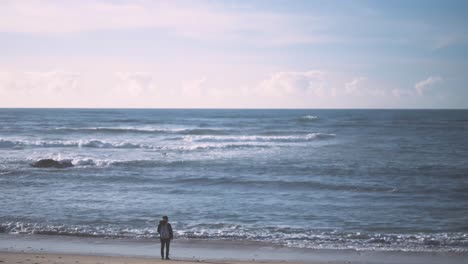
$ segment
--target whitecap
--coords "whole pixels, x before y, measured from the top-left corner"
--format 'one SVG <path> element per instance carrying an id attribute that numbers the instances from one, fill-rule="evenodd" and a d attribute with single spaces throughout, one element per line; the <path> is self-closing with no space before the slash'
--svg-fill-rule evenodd
<path id="1" fill-rule="evenodd" d="M 314 121 L 318 120 L 318 116 L 310 115 L 305 115 L 301 117 L 298 119 L 301 121 Z"/>

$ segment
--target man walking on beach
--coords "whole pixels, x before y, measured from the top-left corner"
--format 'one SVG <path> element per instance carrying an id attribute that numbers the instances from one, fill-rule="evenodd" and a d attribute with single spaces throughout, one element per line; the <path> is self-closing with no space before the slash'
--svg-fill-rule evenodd
<path id="1" fill-rule="evenodd" d="M 164 259 L 164 248 L 166 248 L 166 255 L 165 259 L 168 260 L 170 259 L 169 256 L 170 240 L 173 239 L 173 231 L 170 223 L 168 223 L 168 218 L 167 216 L 163 216 L 159 223 L 157 231 L 160 235 L 161 247 L 161 258 Z"/>

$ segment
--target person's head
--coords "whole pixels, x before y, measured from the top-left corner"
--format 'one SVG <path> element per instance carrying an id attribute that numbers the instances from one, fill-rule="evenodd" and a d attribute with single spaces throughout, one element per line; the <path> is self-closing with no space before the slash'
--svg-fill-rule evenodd
<path id="1" fill-rule="evenodd" d="M 168 215 L 167 217 L 166 215 L 162 217 L 162 219 L 164 222 L 168 222 Z"/>

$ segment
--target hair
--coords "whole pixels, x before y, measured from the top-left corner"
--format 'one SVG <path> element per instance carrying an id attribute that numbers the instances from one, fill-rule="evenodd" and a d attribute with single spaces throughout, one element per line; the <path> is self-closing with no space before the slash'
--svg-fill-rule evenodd
<path id="1" fill-rule="evenodd" d="M 162 218 L 167 220 L 168 218 L 165 214 Z"/>

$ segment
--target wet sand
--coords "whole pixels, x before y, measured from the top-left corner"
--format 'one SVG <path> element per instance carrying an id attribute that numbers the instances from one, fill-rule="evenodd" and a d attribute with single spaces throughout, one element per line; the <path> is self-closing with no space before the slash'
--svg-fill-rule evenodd
<path id="1" fill-rule="evenodd" d="M 167 264 L 174 262 L 178 264 L 205 263 L 243 263 L 247 264 L 252 263 L 261 263 L 259 262 L 250 262 L 216 261 L 194 260 L 195 261 L 181 260 L 163 260 L 155 258 L 134 257 L 112 256 L 94 256 L 86 255 L 64 254 L 40 253 L 29 253 L 7 252 L 0 252 L 0 263 L 35 264 L 49 264 L 53 263 L 56 264 L 155 264 L 162 263 Z M 278 264 L 282 262 L 267 262 L 273 264 Z"/>
<path id="2" fill-rule="evenodd" d="M 399 263 L 416 264 L 437 264 L 444 263 L 449 264 L 468 263 L 468 254 L 452 252 L 404 252 L 398 251 L 388 252 L 376 250 L 374 251 L 303 249 L 276 246 L 269 244 L 253 242 L 227 241 L 176 240 L 171 243 L 171 260 L 161 260 L 159 250 L 159 242 L 154 239 L 113 239 L 82 237 L 30 235 L 14 235 L 0 234 L 0 264 L 8 263 L 29 264 L 71 263 L 76 264 L 91 263 L 95 264 L 146 263 L 163 263 L 167 264 L 171 262 L 182 263 L 242 263 L 246 264 L 259 263 L 275 263 L 348 264 L 395 264 Z"/>

